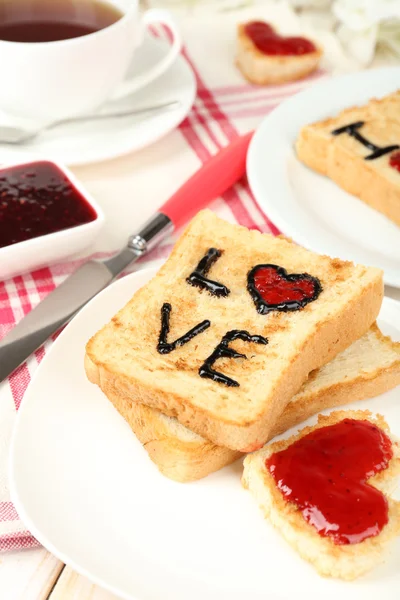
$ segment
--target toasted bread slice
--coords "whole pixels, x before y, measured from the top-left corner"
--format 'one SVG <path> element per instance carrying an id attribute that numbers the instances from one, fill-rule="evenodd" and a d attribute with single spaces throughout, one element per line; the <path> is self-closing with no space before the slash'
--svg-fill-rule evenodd
<path id="1" fill-rule="evenodd" d="M 341 112 L 338 116 L 305 126 L 301 129 L 296 144 L 297 157 L 305 164 L 321 174 L 326 175 L 346 191 L 356 196 L 373 208 L 384 214 L 398 225 L 400 225 L 400 172 L 390 165 L 390 158 L 396 151 L 396 146 L 400 146 L 400 91 L 378 100 L 371 100 L 366 106 L 349 108 Z M 360 124 L 355 131 L 378 148 L 393 148 L 393 151 L 386 153 L 379 157 L 371 159 L 372 149 L 367 147 L 354 136 L 345 132 L 333 134 L 347 125 Z"/>
<path id="2" fill-rule="evenodd" d="M 349 580 L 353 580 L 366 572 L 382 561 L 389 542 L 400 533 L 400 503 L 388 497 L 389 521 L 378 535 L 367 538 L 357 544 L 337 545 L 328 537 L 321 537 L 315 528 L 306 521 L 296 505 L 286 501 L 265 465 L 265 461 L 273 454 L 287 448 L 297 440 L 317 429 L 337 423 L 345 418 L 370 421 L 389 434 L 389 428 L 381 415 L 373 417 L 369 411 L 338 411 L 326 416 L 319 416 L 317 425 L 305 428 L 296 435 L 288 439 L 269 444 L 261 450 L 245 458 L 242 483 L 253 495 L 263 511 L 265 516 L 303 558 L 315 566 L 321 575 Z M 392 436 L 393 457 L 386 469 L 369 479 L 368 483 L 389 495 L 395 486 L 395 478 L 400 474 L 400 445 Z"/>
<path id="3" fill-rule="evenodd" d="M 87 343 L 86 354 L 99 371 L 96 379 L 105 393 L 126 396 L 177 418 L 183 424 L 216 444 L 245 452 L 261 446 L 269 436 L 277 418 L 312 370 L 328 362 L 366 332 L 376 319 L 383 297 L 382 271 L 315 254 L 285 240 L 225 222 L 208 210 L 197 215 L 176 245 L 170 257 L 154 278 L 133 296 L 131 301 L 99 332 Z M 279 286 L 294 286 L 296 294 L 309 294 L 302 302 L 307 304 L 300 310 L 287 310 L 299 305 L 298 301 L 284 300 L 272 310 L 272 305 L 259 302 L 247 288 L 257 275 L 255 267 L 262 273 L 265 268 L 279 279 Z M 217 285 L 228 287 L 228 295 L 220 297 L 187 282 L 209 250 L 216 247 L 221 257 L 212 263 L 210 276 Z M 227 344 L 226 334 L 239 331 L 248 340 L 236 339 Z M 166 314 L 170 311 L 169 334 L 164 338 Z M 278 288 L 272 282 L 266 293 L 278 294 Z M 302 284 L 313 291 L 298 291 Z M 192 335 L 195 327 L 202 333 Z M 224 357 L 216 359 L 216 350 Z"/>
<path id="4" fill-rule="evenodd" d="M 271 85 L 284 83 L 300 79 L 305 77 L 315 70 L 318 66 L 323 53 L 321 47 L 315 46 L 315 51 L 300 55 L 269 55 L 260 51 L 246 32 L 246 24 L 240 24 L 237 29 L 237 45 L 236 64 L 243 75 L 250 83 L 261 85 Z"/>
<path id="5" fill-rule="evenodd" d="M 381 333 L 375 323 L 368 332 L 325 366 L 312 372 L 300 390 L 287 405 L 270 434 L 271 438 L 284 432 L 322 410 L 373 397 L 385 392 L 400 384 L 400 345 Z M 177 481 L 186 482 L 199 479 L 231 463 L 244 454 L 219 446 L 194 433 L 182 425 L 174 418 L 168 417 L 159 411 L 117 394 L 108 396 L 115 407 L 126 420 L 154 462 L 165 476 Z M 86 371 L 89 379 L 96 383 L 98 371 L 86 357 Z"/>

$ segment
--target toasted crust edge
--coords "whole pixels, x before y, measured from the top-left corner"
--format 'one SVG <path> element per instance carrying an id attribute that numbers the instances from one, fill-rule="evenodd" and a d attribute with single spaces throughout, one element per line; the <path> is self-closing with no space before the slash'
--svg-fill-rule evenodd
<path id="1" fill-rule="evenodd" d="M 171 432 L 158 410 L 139 403 L 124 395 L 108 393 L 106 396 L 116 409 L 126 421 L 136 436 L 143 445 L 149 456 L 161 473 L 170 479 L 183 483 L 199 480 L 233 462 L 242 456 L 242 453 L 218 446 L 204 439 L 197 441 L 182 440 Z M 86 354 L 85 359 L 85 370 L 89 381 L 98 385 L 99 370 Z"/>

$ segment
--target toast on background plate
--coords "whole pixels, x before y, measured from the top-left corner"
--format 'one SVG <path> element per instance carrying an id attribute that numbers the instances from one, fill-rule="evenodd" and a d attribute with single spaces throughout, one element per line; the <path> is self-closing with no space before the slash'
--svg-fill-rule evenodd
<path id="1" fill-rule="evenodd" d="M 316 69 L 323 53 L 321 48 L 306 38 L 298 37 L 287 37 L 281 36 L 267 23 L 260 21 L 256 21 L 242 24 L 237 27 L 237 45 L 236 64 L 243 75 L 250 83 L 261 85 L 270 85 L 284 83 L 300 79 L 308 75 Z"/>
<path id="2" fill-rule="evenodd" d="M 355 107 L 344 110 L 337 116 L 302 127 L 296 142 L 297 156 L 302 162 L 319 173 L 326 175 L 346 191 L 356 196 L 373 208 L 382 213 L 400 226 L 400 90 L 381 99 L 374 99 L 362 107 Z"/>
<path id="3" fill-rule="evenodd" d="M 175 246 L 173 252 L 154 278 L 134 295 L 130 302 L 87 343 L 86 352 L 97 373 L 96 380 L 105 394 L 132 398 L 177 419 L 184 425 L 218 445 L 246 452 L 261 446 L 269 436 L 278 417 L 312 370 L 326 364 L 365 333 L 377 318 L 383 297 L 382 271 L 316 254 L 285 240 L 227 223 L 207 210 L 198 213 Z"/>
<path id="4" fill-rule="evenodd" d="M 319 416 L 317 426 L 307 427 L 291 438 L 273 443 L 245 458 L 242 483 L 254 496 L 265 516 L 301 556 L 315 567 L 321 575 L 351 580 L 363 574 L 382 561 L 389 544 L 400 531 L 400 503 L 388 496 L 395 486 L 395 480 L 400 472 L 400 444 L 390 436 L 389 428 L 381 415 L 373 417 L 369 411 L 339 411 L 326 416 Z"/>
<path id="5" fill-rule="evenodd" d="M 400 345 L 381 333 L 375 323 L 366 334 L 326 365 L 311 373 L 299 392 L 289 402 L 270 433 L 271 438 L 284 432 L 322 410 L 373 397 L 385 392 L 400 384 Z M 139 403 L 128 397 L 110 393 L 108 397 L 114 406 L 125 419 L 144 447 L 153 461 L 164 475 L 176 481 L 185 482 L 197 480 L 231 463 L 244 454 L 217 445 L 194 433 L 182 425 L 174 418 L 168 417 L 159 411 Z M 97 383 L 98 370 L 86 356 L 85 363 L 87 376 L 93 383 Z"/>

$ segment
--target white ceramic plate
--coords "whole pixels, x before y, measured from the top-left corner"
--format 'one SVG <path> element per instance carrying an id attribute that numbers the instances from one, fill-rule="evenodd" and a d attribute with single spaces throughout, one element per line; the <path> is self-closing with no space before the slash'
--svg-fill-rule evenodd
<path id="1" fill-rule="evenodd" d="M 53 553 L 76 570 L 123 598 L 139 600 L 244 600 L 290 600 L 294 599 L 323 600 L 397 600 L 400 586 L 400 542 L 387 563 L 354 584 L 323 579 L 289 547 L 265 520 L 249 493 L 241 487 L 241 461 L 193 484 L 181 484 L 170 481 L 160 474 L 126 424 L 96 386 L 86 380 L 83 365 L 85 342 L 154 274 L 154 270 L 147 270 L 125 277 L 98 295 L 73 321 L 60 336 L 39 368 L 27 391 L 20 409 L 12 445 L 10 477 L 12 498 L 21 517 L 33 534 Z M 395 434 L 400 435 L 400 387 L 378 398 L 348 406 L 382 412 Z M 385 298 L 380 321 L 382 329 L 400 341 L 400 303 Z"/>
<path id="2" fill-rule="evenodd" d="M 0 162 L 16 162 L 26 158 L 49 157 L 62 163 L 75 166 L 110 159 L 134 151 L 142 149 L 158 140 L 177 127 L 189 113 L 196 95 L 196 84 L 194 75 L 186 60 L 180 55 L 168 71 L 143 89 L 122 101 L 103 107 L 103 111 L 134 109 L 138 107 L 155 105 L 175 100 L 180 101 L 180 107 L 149 118 L 131 116 L 118 119 L 102 120 L 60 127 L 46 133 L 30 144 L 15 146 L 0 144 Z M 135 76 L 147 71 L 166 53 L 168 46 L 166 42 L 147 35 L 143 44 L 135 53 L 135 60 L 129 76 Z M 7 117 L 0 114 L 0 118 L 7 124 Z"/>
<path id="3" fill-rule="evenodd" d="M 260 206 L 281 231 L 299 243 L 315 251 L 382 268 L 385 273 L 385 283 L 400 288 L 400 228 L 357 198 L 345 192 L 329 179 L 317 174 L 300 163 L 295 156 L 294 143 L 301 126 L 336 114 L 344 108 L 365 103 L 372 97 L 385 95 L 400 88 L 400 67 L 367 71 L 335 78 L 313 86 L 283 103 L 264 120 L 253 138 L 248 155 L 247 169 L 250 186 Z"/>

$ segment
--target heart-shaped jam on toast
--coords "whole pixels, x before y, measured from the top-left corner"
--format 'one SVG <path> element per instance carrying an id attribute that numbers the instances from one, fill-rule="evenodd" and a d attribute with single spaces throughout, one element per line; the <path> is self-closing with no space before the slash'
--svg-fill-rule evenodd
<path id="1" fill-rule="evenodd" d="M 314 527 L 321 536 L 331 538 L 334 543 L 339 545 L 360 543 L 365 539 L 379 534 L 388 522 L 388 504 L 386 496 L 378 489 L 368 483 L 369 479 L 387 468 L 393 455 L 392 443 L 387 434 L 372 421 L 347 418 L 332 425 L 315 429 L 283 450 L 272 455 L 266 461 L 266 467 L 287 502 L 295 504 L 302 513 L 305 520 Z"/>
<path id="2" fill-rule="evenodd" d="M 245 25 L 245 33 L 252 41 L 258 50 L 264 54 L 272 56 L 298 56 L 313 53 L 317 51 L 316 46 L 309 40 L 305 38 L 296 36 L 285 37 L 279 34 L 267 23 L 260 21 L 253 21 Z"/>
<path id="3" fill-rule="evenodd" d="M 284 312 L 300 310 L 309 303 L 317 299 L 322 290 L 322 285 L 318 279 L 306 273 L 296 274 L 288 274 L 284 268 L 273 264 L 261 264 L 255 266 L 248 274 L 248 281 L 247 288 L 255 303 L 257 310 L 260 314 L 267 314 L 272 311 L 280 311 Z"/>

